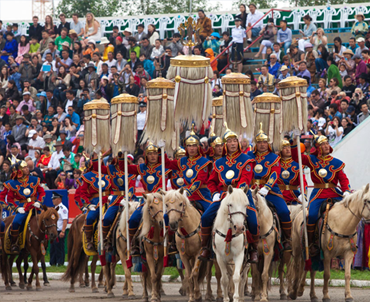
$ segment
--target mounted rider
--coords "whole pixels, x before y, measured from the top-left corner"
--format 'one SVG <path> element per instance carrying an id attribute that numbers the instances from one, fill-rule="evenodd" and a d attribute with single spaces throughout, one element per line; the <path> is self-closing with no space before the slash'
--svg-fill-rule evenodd
<path id="1" fill-rule="evenodd" d="M 174 189 L 175 190 L 180 188 L 183 184 L 183 177 L 181 171 L 172 171 L 170 180 L 172 189 Z M 181 158 L 186 156 L 186 151 L 182 147 L 178 147 L 174 153 L 174 157 L 177 161 L 178 160 Z"/>
<path id="2" fill-rule="evenodd" d="M 11 253 L 19 253 L 18 239 L 19 233 L 19 229 L 25 221 L 29 213 L 33 208 L 40 209 L 46 193 L 40 184 L 40 178 L 30 175 L 29 169 L 25 161 L 18 161 L 11 167 L 12 171 L 12 179 L 4 184 L 5 189 L 0 196 L 1 203 L 5 203 L 4 197 L 7 193 L 7 198 L 8 210 L 17 212 L 11 226 L 10 232 L 11 238 Z"/>
<path id="3" fill-rule="evenodd" d="M 269 143 L 269 137 L 263 132 L 261 123 L 259 132 L 255 137 L 255 146 L 253 151 L 248 152 L 248 155 L 255 160 L 253 184 L 259 187 L 259 193 L 269 202 L 273 204 L 279 217 L 285 239 L 284 243 L 283 243 L 285 251 L 291 251 L 291 229 L 292 225 L 289 210 L 277 183 L 279 177 L 281 172 L 280 157 L 274 153 L 273 154 L 271 146 Z"/>
<path id="4" fill-rule="evenodd" d="M 299 164 L 292 159 L 290 142 L 287 140 L 282 140 L 282 147 L 280 153 L 280 157 L 281 173 L 279 178 L 277 182 L 278 186 L 282 193 L 285 201 L 287 205 L 296 205 L 302 203 L 302 195 L 300 189 Z M 306 195 L 307 189 L 307 184 L 304 173 L 303 178 L 304 186 L 305 190 L 304 195 Z"/>
<path id="5" fill-rule="evenodd" d="M 207 158 L 213 162 L 222 157 L 223 147 L 223 142 L 221 138 L 217 136 L 216 135 L 216 134 L 212 132 L 208 140 L 209 149 L 208 150 Z"/>
<path id="6" fill-rule="evenodd" d="M 144 189 L 146 193 L 154 193 L 159 191 L 162 187 L 162 172 L 160 154 L 160 149 L 152 143 L 150 141 L 145 150 L 145 163 L 138 165 L 129 165 L 128 170 L 129 174 L 136 176 L 140 175 L 141 179 L 140 180 L 143 185 Z M 131 243 L 132 247 L 131 253 L 133 256 L 137 256 L 140 254 L 138 248 L 132 240 L 136 233 L 141 221 L 144 202 L 142 201 L 140 206 L 134 211 L 129 220 L 129 239 Z M 171 169 L 165 169 L 165 177 L 171 173 Z M 123 169 L 123 163 L 120 162 L 120 169 L 124 170 Z"/>
<path id="7" fill-rule="evenodd" d="M 86 248 L 90 251 L 96 251 L 93 242 L 93 234 L 94 230 L 93 223 L 98 219 L 99 215 L 99 206 L 101 206 L 99 203 L 99 187 L 98 158 L 93 159 L 89 159 L 85 166 L 87 166 L 86 171 L 81 177 L 79 189 L 79 195 L 82 205 L 82 212 L 89 208 L 89 212 L 87 214 L 84 229 L 85 234 L 87 243 Z M 101 169 L 102 175 L 101 179 L 102 189 L 102 205 L 108 203 L 108 198 L 110 194 L 110 179 L 105 166 L 101 163 Z"/>
<path id="8" fill-rule="evenodd" d="M 311 179 L 314 184 L 314 188 L 311 193 L 308 208 L 308 220 L 307 224 L 308 240 L 311 256 L 317 255 L 318 247 L 314 246 L 314 236 L 316 224 L 318 217 L 320 208 L 323 202 L 330 199 L 334 202 L 340 201 L 344 197 L 350 194 L 351 189 L 347 175 L 343 172 L 345 164 L 340 160 L 331 156 L 330 154 L 333 150 L 329 144 L 326 136 L 320 136 L 314 135 L 314 145 L 315 149 L 311 151 L 311 155 L 306 155 L 302 154 L 302 164 L 308 166 L 311 171 Z M 296 161 L 298 160 L 298 152 L 295 142 L 291 141 L 292 158 Z M 339 183 L 340 189 L 337 187 Z M 298 133 L 293 135 L 299 135 Z"/>
<path id="9" fill-rule="evenodd" d="M 202 249 L 200 258 L 206 260 L 210 259 L 211 250 L 209 244 L 213 222 L 216 216 L 222 200 L 226 196 L 228 186 L 231 185 L 236 188 L 243 188 L 251 183 L 253 175 L 254 160 L 247 155 L 241 152 L 241 148 L 238 139 L 238 135 L 227 128 L 223 136 L 224 147 L 223 148 L 223 156 L 214 163 L 212 171 L 208 181 L 208 185 L 213 197 L 213 202 L 208 208 L 202 216 L 201 221 Z M 247 195 L 250 204 L 247 209 L 247 216 L 248 228 L 252 236 L 253 240 L 251 244 L 252 248 L 250 256 L 250 262 L 254 263 L 258 261 L 257 252 L 257 247 L 259 238 L 256 211 L 251 193 L 249 191 Z"/>
<path id="10" fill-rule="evenodd" d="M 108 165 L 107 169 L 107 173 L 110 177 L 111 193 L 111 198 L 108 209 L 105 214 L 103 220 L 103 225 L 102 227 L 104 244 L 106 250 L 111 250 L 111 243 L 107 237 L 108 233 L 111 228 L 119 209 L 120 204 L 125 198 L 125 176 L 124 169 L 121 169 L 120 166 L 124 165 L 124 158 L 121 156 L 116 157 L 118 158 L 113 159 L 112 164 Z M 135 175 L 129 173 L 128 178 L 128 189 L 129 187 L 128 195 L 129 201 L 134 194 L 135 186 Z"/>

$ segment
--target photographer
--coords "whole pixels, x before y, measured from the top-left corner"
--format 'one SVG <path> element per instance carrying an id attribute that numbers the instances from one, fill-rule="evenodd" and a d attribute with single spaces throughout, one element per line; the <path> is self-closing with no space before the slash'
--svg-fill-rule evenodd
<path id="1" fill-rule="evenodd" d="M 341 120 L 338 116 L 334 116 L 332 121 L 328 123 L 326 128 L 325 131 L 326 136 L 328 136 L 329 143 L 332 148 L 334 148 L 334 147 L 342 138 L 344 130 L 342 126 L 340 126 L 341 124 Z"/>
<path id="2" fill-rule="evenodd" d="M 20 63 L 19 72 L 21 74 L 21 78 L 20 76 L 21 81 L 27 80 L 31 81 L 33 78 L 33 74 L 37 73 L 36 72 L 36 68 L 30 59 L 30 55 L 27 53 L 23 55 L 23 59 L 21 65 Z"/>
<path id="3" fill-rule="evenodd" d="M 354 92 L 351 100 L 349 103 L 349 105 L 353 106 L 355 109 L 356 114 L 359 114 L 361 111 L 361 105 L 362 103 L 366 103 L 366 99 L 361 89 L 362 88 L 356 88 Z"/>

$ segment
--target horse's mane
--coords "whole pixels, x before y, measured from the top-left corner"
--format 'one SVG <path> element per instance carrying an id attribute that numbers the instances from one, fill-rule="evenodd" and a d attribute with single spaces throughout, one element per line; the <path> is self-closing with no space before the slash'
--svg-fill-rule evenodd
<path id="1" fill-rule="evenodd" d="M 152 225 L 152 220 L 150 216 L 148 208 L 149 204 L 148 203 L 149 199 L 151 200 L 155 198 L 159 199 L 159 200 L 163 201 L 162 196 L 161 194 L 157 193 L 149 193 L 151 194 L 147 194 L 147 198 L 142 210 L 143 213 L 142 218 L 142 229 L 139 236 L 140 237 L 146 236 L 149 232 Z"/>
<path id="2" fill-rule="evenodd" d="M 193 206 L 187 197 L 186 197 L 180 193 L 179 194 L 179 190 L 169 190 L 165 196 L 166 199 L 172 199 L 176 197 L 176 198 L 180 198 L 183 197 L 182 200 L 185 200 L 186 204 L 186 207 L 193 207 Z"/>
<path id="3" fill-rule="evenodd" d="M 365 189 L 367 185 L 365 185 L 359 190 L 358 190 L 343 198 L 340 202 L 336 203 L 338 205 L 342 205 L 347 208 L 348 207 L 350 202 L 353 201 L 355 201 L 362 200 L 364 194 L 368 194 L 369 196 L 369 191 L 365 192 Z"/>
<path id="4" fill-rule="evenodd" d="M 48 207 L 47 210 L 42 212 L 38 217 L 38 222 L 40 226 L 42 222 L 42 221 L 46 216 L 50 214 L 50 215 L 53 214 L 55 215 L 57 220 L 59 219 L 59 215 L 57 211 L 54 207 Z M 54 213 L 51 213 L 52 212 Z"/>
<path id="5" fill-rule="evenodd" d="M 234 204 L 240 201 L 245 200 L 247 201 L 247 205 L 249 205 L 249 201 L 248 198 L 242 189 L 233 189 L 233 190 L 232 194 L 227 193 L 226 197 L 221 201 L 221 204 L 219 210 L 218 210 L 216 218 L 214 222 L 214 228 L 219 228 L 223 225 L 224 225 L 226 221 L 226 217 L 224 217 L 228 215 L 228 207 L 229 199 L 233 197 L 233 202 Z"/>
<path id="6" fill-rule="evenodd" d="M 118 228 L 122 231 L 121 232 L 125 229 L 126 229 L 126 206 L 122 213 L 120 219 Z M 130 202 L 129 205 L 129 218 L 135 209 L 136 210 L 139 204 L 139 202 Z"/>

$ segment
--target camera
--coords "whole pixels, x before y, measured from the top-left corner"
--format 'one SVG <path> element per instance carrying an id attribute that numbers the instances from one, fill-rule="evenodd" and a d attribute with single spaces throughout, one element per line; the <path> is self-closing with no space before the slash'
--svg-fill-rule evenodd
<path id="1" fill-rule="evenodd" d="M 359 97 L 359 94 L 357 93 L 355 93 L 355 97 Z"/>

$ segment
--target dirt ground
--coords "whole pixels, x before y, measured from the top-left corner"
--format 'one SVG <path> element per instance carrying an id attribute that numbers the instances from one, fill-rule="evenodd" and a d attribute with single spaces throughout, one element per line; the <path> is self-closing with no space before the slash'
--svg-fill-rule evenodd
<path id="1" fill-rule="evenodd" d="M 31 291 L 23 290 L 18 287 L 13 287 L 12 291 L 7 291 L 6 292 L 1 279 L 0 292 L 1 302 L 10 301 L 14 302 L 19 301 L 25 302 L 38 301 L 51 301 L 56 302 L 61 301 L 65 302 L 88 301 L 97 301 L 102 299 L 106 299 L 110 301 L 125 301 L 129 302 L 136 301 L 136 302 L 143 301 L 141 298 L 142 288 L 140 283 L 134 283 L 134 289 L 136 296 L 135 300 L 132 299 L 122 298 L 122 282 L 118 282 L 114 290 L 115 298 L 107 298 L 104 289 L 100 288 L 98 293 L 92 293 L 91 288 L 82 288 L 76 287 L 76 293 L 68 293 L 69 284 L 64 282 L 52 280 L 50 281 L 51 286 L 42 288 L 42 291 L 37 291 L 34 289 Z M 180 283 L 164 283 L 163 286 L 166 295 L 162 297 L 162 301 L 188 301 L 187 297 L 179 296 L 178 291 L 180 287 Z M 352 288 L 352 294 L 356 302 L 365 302 L 369 301 L 369 289 Z M 330 288 L 329 292 L 331 297 L 331 301 L 344 301 L 344 288 L 338 287 L 340 288 Z M 280 301 L 279 288 L 274 286 L 269 295 L 269 301 Z M 309 288 L 306 286 L 304 296 L 297 299 L 297 301 L 310 301 L 309 296 Z M 320 302 L 322 299 L 322 287 L 317 287 L 316 292 Z M 246 297 L 244 301 L 251 301 L 251 297 Z M 214 293 L 215 291 L 215 286 L 213 285 Z"/>

